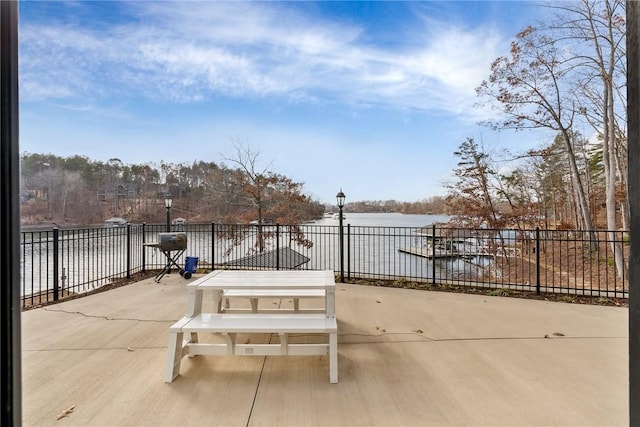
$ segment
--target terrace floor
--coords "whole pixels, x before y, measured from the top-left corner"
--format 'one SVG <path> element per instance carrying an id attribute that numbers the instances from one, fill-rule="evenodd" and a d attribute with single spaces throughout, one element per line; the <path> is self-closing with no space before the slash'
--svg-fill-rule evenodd
<path id="1" fill-rule="evenodd" d="M 23 426 L 313 426 L 515 426 L 621 426 L 629 424 L 628 381 L 628 309 L 497 297 L 337 284 L 336 301 L 339 332 L 339 384 L 328 383 L 328 356 L 257 357 L 203 356 L 183 360 L 181 374 L 171 385 L 162 382 L 167 354 L 168 327 L 185 313 L 187 281 L 176 274 L 169 274 L 158 284 L 150 279 L 101 293 L 22 313 Z M 73 406 L 73 411 L 58 421 L 57 416 Z M 274 299 L 266 304 L 291 304 Z M 266 337 L 246 337 L 256 343 Z"/>

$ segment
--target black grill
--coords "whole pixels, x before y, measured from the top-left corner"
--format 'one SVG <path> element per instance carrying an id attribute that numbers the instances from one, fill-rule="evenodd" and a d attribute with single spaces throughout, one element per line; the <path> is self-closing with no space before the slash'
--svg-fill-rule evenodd
<path id="1" fill-rule="evenodd" d="M 183 250 L 187 248 L 187 236 L 185 232 L 168 232 L 164 233 L 158 233 L 158 242 L 154 246 L 163 251 L 170 251 Z"/>
<path id="2" fill-rule="evenodd" d="M 191 278 L 191 273 L 184 270 L 177 262 L 179 258 L 185 251 L 187 247 L 187 237 L 185 232 L 166 232 L 158 234 L 158 241 L 155 243 L 147 243 L 146 246 L 155 248 L 161 251 L 167 259 L 167 262 L 165 266 L 155 277 L 155 281 L 159 283 L 159 282 L 163 276 L 171 271 L 172 266 L 177 267 L 181 275 L 187 279 Z"/>

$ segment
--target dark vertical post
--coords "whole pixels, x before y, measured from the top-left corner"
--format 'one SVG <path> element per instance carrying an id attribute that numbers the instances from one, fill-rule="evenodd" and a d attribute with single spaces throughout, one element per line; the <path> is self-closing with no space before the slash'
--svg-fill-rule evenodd
<path id="1" fill-rule="evenodd" d="M 212 272 L 215 268 L 215 223 L 212 222 L 211 225 L 211 266 Z"/>
<path id="2" fill-rule="evenodd" d="M 339 208 L 339 241 L 340 263 L 340 282 L 344 284 L 344 241 L 343 218 L 343 209 L 341 205 Z"/>
<path id="3" fill-rule="evenodd" d="M 435 242 L 435 238 L 436 228 L 435 224 L 433 225 L 432 226 L 432 233 L 431 246 L 432 254 L 431 252 L 432 258 L 431 256 L 432 268 L 432 284 L 436 285 L 436 269 Z"/>
<path id="4" fill-rule="evenodd" d="M 535 265 L 536 271 L 536 292 L 539 296 L 540 292 L 540 228 L 536 226 L 535 239 L 535 249 L 534 247 L 536 259 Z"/>
<path id="5" fill-rule="evenodd" d="M 351 238 L 350 240 L 351 233 L 350 224 L 347 224 L 347 276 L 350 281 L 351 277 L 351 268 L 350 270 L 351 263 L 351 255 L 350 246 L 351 248 L 350 242 Z"/>
<path id="6" fill-rule="evenodd" d="M 640 2 L 632 1 L 626 1 L 627 25 L 626 39 L 627 43 L 627 73 L 628 153 L 628 194 L 630 206 L 630 244 L 629 304 L 629 378 L 630 420 L 629 425 L 634 426 L 640 425 L 640 405 L 636 404 L 640 401 L 640 246 L 640 167 L 640 110 L 640 29 L 639 25 L 640 17 Z"/>
<path id="7" fill-rule="evenodd" d="M 0 246 L 0 326 L 1 330 L 0 353 L 0 397 L 1 402 L 0 425 L 19 426 L 22 422 L 21 399 L 21 339 L 20 318 L 21 314 L 19 285 L 20 235 L 19 170 L 18 67 L 18 1 L 0 1 Z"/>
<path id="8" fill-rule="evenodd" d="M 171 230 L 170 209 L 171 209 L 168 205 L 166 208 L 166 232 L 170 232 Z"/>
<path id="9" fill-rule="evenodd" d="M 340 273 L 340 282 L 344 284 L 344 240 L 343 217 L 343 211 L 345 199 L 346 197 L 341 188 L 336 197 L 337 203 L 339 210 L 339 239 Z"/>
<path id="10" fill-rule="evenodd" d="M 142 272 L 146 272 L 146 245 L 145 247 L 146 239 L 146 222 L 142 222 L 142 245 L 141 249 L 142 253 L 141 252 L 142 268 Z"/>
<path id="11" fill-rule="evenodd" d="M 126 228 L 127 233 L 126 238 L 126 269 L 127 273 L 126 274 L 126 278 L 129 279 L 131 278 L 131 224 L 127 223 Z"/>
<path id="12" fill-rule="evenodd" d="M 279 243 L 280 235 L 280 226 L 277 222 L 276 225 L 276 270 L 280 270 L 280 241 Z"/>
<path id="13" fill-rule="evenodd" d="M 58 302 L 59 298 L 59 264 L 60 262 L 59 258 L 60 254 L 59 245 L 59 228 L 54 226 L 53 231 L 52 247 L 53 251 L 53 300 Z"/>

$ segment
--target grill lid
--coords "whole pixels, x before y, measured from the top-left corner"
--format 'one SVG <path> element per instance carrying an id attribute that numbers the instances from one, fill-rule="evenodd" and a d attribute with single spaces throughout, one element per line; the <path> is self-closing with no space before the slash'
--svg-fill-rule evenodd
<path id="1" fill-rule="evenodd" d="M 177 250 L 181 250 L 186 249 L 187 245 L 187 236 L 185 232 L 167 232 L 163 233 L 159 233 L 158 238 L 157 247 L 161 250 L 166 251 Z"/>

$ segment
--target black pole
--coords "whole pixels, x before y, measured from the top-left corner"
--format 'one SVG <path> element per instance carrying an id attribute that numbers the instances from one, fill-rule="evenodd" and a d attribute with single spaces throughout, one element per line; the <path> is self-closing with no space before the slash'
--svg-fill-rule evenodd
<path id="1" fill-rule="evenodd" d="M 535 235 L 535 243 L 536 265 L 536 292 L 539 296 L 540 292 L 540 228 L 536 226 Z"/>
<path id="2" fill-rule="evenodd" d="M 351 248 L 350 241 L 351 233 L 350 224 L 347 224 L 347 277 L 350 281 L 351 277 L 351 268 L 350 270 L 351 262 L 351 255 L 350 246 Z"/>
<path id="3" fill-rule="evenodd" d="M 627 30 L 626 34 L 627 50 L 627 75 L 628 151 L 628 194 L 630 206 L 630 250 L 629 263 L 630 267 L 629 282 L 629 391 L 630 426 L 636 426 L 640 425 L 640 369 L 640 222 L 640 170 L 638 166 L 640 162 L 640 48 L 640 3 L 636 1 L 626 1 Z"/>
<path id="4" fill-rule="evenodd" d="M 276 270 L 280 270 L 280 241 L 279 243 L 280 237 L 280 226 L 277 222 L 276 225 Z"/>
<path id="5" fill-rule="evenodd" d="M 215 270 L 215 223 L 212 222 L 211 225 L 211 267 L 212 271 Z"/>
<path id="6" fill-rule="evenodd" d="M 19 146 L 18 69 L 18 1 L 0 1 L 0 246 L 0 325 L 1 330 L 0 353 L 0 398 L 1 402 L 0 425 L 7 426 L 20 426 L 22 422 L 21 397 L 21 375 L 20 280 L 19 262 L 20 254 Z"/>
<path id="7" fill-rule="evenodd" d="M 127 223 L 126 228 L 127 233 L 126 238 L 126 269 L 127 273 L 126 274 L 126 278 L 129 279 L 131 278 L 131 224 Z"/>
<path id="8" fill-rule="evenodd" d="M 343 227 L 343 207 L 339 205 L 339 240 L 340 262 L 340 282 L 344 284 L 344 245 L 343 232 L 344 234 Z"/>
<path id="9" fill-rule="evenodd" d="M 142 265 L 142 272 L 146 272 L 146 249 L 145 251 L 146 245 L 145 247 L 146 239 L 146 222 L 142 222 L 142 242 L 141 251 L 142 251 L 141 255 Z"/>
<path id="10" fill-rule="evenodd" d="M 60 255 L 59 246 L 59 228 L 54 226 L 53 231 L 52 243 L 53 257 L 53 300 L 58 302 L 59 298 L 59 259 Z"/>
<path id="11" fill-rule="evenodd" d="M 436 267 L 435 244 L 435 240 L 436 226 L 432 224 L 432 238 L 431 243 L 432 255 L 431 259 L 432 267 L 432 284 L 436 285 Z"/>
<path id="12" fill-rule="evenodd" d="M 170 216 L 170 207 L 166 207 L 167 212 L 166 213 L 166 232 L 170 232 L 171 231 Z"/>

